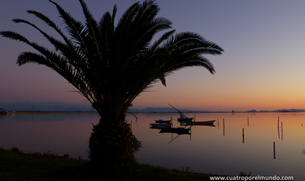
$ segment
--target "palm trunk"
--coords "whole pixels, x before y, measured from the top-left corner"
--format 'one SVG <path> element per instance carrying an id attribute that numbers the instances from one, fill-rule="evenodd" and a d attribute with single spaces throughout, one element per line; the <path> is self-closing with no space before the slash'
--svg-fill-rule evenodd
<path id="1" fill-rule="evenodd" d="M 102 117 L 100 121 L 97 125 L 93 126 L 93 131 L 91 135 L 89 143 L 90 155 L 91 162 L 94 167 L 100 171 L 105 173 L 114 175 L 123 170 L 133 159 L 133 144 L 132 140 L 133 136 L 131 130 L 127 124 L 124 119 L 119 121 L 111 120 L 103 120 Z"/>

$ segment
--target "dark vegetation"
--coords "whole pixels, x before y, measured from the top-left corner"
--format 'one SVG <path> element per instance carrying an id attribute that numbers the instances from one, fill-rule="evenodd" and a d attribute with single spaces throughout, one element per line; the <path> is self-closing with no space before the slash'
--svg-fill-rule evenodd
<path id="1" fill-rule="evenodd" d="M 113 180 L 113 178 L 109 178 L 105 175 L 96 176 L 95 169 L 93 169 L 88 161 L 80 159 L 72 159 L 67 155 L 60 156 L 50 153 L 25 153 L 17 148 L 13 148 L 9 150 L 0 149 L 0 181 L 30 181 L 28 180 L 36 181 L 84 181 L 107 180 Z M 141 164 L 134 162 L 124 173 L 120 173 L 117 177 L 118 180 L 127 181 L 153 181 L 158 180 L 163 181 L 168 181 L 173 180 L 177 181 L 181 180 L 182 181 L 209 180 L 209 175 L 205 174 L 192 173 L 192 171 L 188 168 L 182 169 L 181 171 L 177 170 L 172 170 L 164 168 Z"/>

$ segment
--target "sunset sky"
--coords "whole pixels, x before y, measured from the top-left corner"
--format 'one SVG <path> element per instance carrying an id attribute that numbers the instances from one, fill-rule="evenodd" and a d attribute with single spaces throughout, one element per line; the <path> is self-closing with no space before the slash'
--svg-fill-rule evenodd
<path id="1" fill-rule="evenodd" d="M 207 56 L 215 68 L 216 74 L 212 75 L 205 69 L 198 67 L 186 68 L 175 72 L 167 77 L 167 88 L 158 82 L 148 91 L 141 94 L 133 103 L 134 108 L 155 107 L 167 107 L 169 102 L 177 108 L 207 110 L 235 110 L 246 111 L 251 109 L 262 110 L 290 109 L 294 108 L 305 109 L 305 0 L 288 1 L 284 0 L 259 0 L 255 1 L 235 0 L 219 0 L 215 1 L 205 0 L 165 0 L 157 2 L 161 9 L 158 16 L 167 18 L 173 22 L 172 28 L 179 32 L 188 31 L 198 33 L 206 39 L 219 45 L 225 50 L 222 56 Z M 53 71 L 45 67 L 34 64 L 29 64 L 19 67 L 16 63 L 18 55 L 24 51 L 34 51 L 28 45 L 0 37 L 0 103 L 6 103 L 20 101 L 45 102 L 51 101 L 78 104 L 89 104 L 80 94 L 74 92 L 75 88 Z M 46 0 L 0 0 L 0 31 L 10 30 L 18 32 L 33 41 L 50 47 L 47 41 L 35 30 L 24 24 L 15 24 L 11 19 L 18 18 L 27 19 L 51 34 L 55 32 L 34 16 L 27 13 L 26 10 L 35 10 L 43 13 L 56 22 L 64 30 L 64 26 L 53 4 Z M 106 11 L 111 11 L 116 2 L 118 10 L 116 20 L 118 21 L 124 11 L 136 1 L 128 0 L 121 1 L 105 0 L 85 0 L 89 8 L 98 21 Z M 80 5 L 77 0 L 67 0 L 63 1 L 55 0 L 76 19 L 84 20 Z"/>

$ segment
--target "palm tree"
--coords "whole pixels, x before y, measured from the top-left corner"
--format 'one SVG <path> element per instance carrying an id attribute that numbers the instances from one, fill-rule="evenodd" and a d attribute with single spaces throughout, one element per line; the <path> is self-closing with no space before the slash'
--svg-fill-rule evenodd
<path id="1" fill-rule="evenodd" d="M 151 0 L 141 3 L 137 2 L 130 6 L 122 16 L 117 24 L 114 23 L 117 9 L 114 5 L 112 13 L 106 12 L 98 22 L 94 19 L 83 0 L 79 0 L 85 17 L 85 23 L 76 20 L 58 4 L 50 0 L 56 7 L 66 26 L 68 35 L 64 34 L 60 28 L 51 20 L 41 13 L 28 9 L 28 13 L 33 14 L 52 28 L 61 36 L 62 40 L 55 39 L 27 20 L 21 19 L 14 19 L 14 23 L 24 23 L 37 30 L 53 45 L 55 50 L 50 50 L 31 41 L 16 32 L 8 31 L 1 31 L 0 34 L 5 37 L 23 42 L 36 49 L 39 53 L 23 52 L 18 56 L 17 65 L 23 65 L 29 63 L 36 63 L 44 65 L 54 70 L 62 76 L 78 90 L 92 105 L 100 115 L 100 120 L 98 124 L 94 125 L 89 144 L 91 162 L 103 169 L 123 167 L 132 160 L 134 149 L 133 135 L 125 120 L 126 113 L 135 98 L 158 80 L 166 87 L 165 77 L 174 71 L 185 67 L 196 66 L 204 67 L 213 74 L 214 69 L 211 63 L 202 54 L 208 54 L 217 55 L 222 53 L 223 49 L 214 43 L 206 40 L 198 34 L 190 32 L 175 33 L 175 30 L 171 29 L 171 23 L 167 18 L 156 17 L 159 10 L 158 4 Z M 167 31 L 152 43 L 155 34 L 166 29 Z"/>

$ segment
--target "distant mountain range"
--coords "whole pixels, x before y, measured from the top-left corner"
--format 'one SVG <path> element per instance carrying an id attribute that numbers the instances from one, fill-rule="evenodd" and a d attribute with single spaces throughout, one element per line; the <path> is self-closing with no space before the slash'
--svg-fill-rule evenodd
<path id="1" fill-rule="evenodd" d="M 131 109 L 128 111 L 133 112 L 161 112 L 168 113 L 177 112 L 176 110 L 170 107 L 147 107 L 143 109 Z M 206 111 L 190 110 L 186 109 L 178 109 L 179 111 L 188 113 L 195 112 L 208 112 Z"/>
<path id="2" fill-rule="evenodd" d="M 269 111 L 267 110 L 262 110 L 258 111 L 254 109 L 253 110 L 245 111 L 211 111 L 201 110 L 197 110 L 179 109 L 178 107 L 178 110 L 184 113 L 211 113 L 216 112 L 214 113 L 224 112 L 222 113 L 231 112 L 229 113 L 234 112 L 236 113 L 241 112 L 248 112 L 253 113 L 258 112 L 256 113 L 265 112 L 305 112 L 305 110 L 301 109 L 282 109 Z M 174 108 L 166 107 L 146 107 L 148 108 L 140 109 L 132 109 L 129 111 L 134 112 L 165 112 L 163 113 L 172 112 L 178 112 L 173 109 Z"/>
<path id="3" fill-rule="evenodd" d="M 95 110 L 91 105 L 79 104 L 70 104 L 58 102 L 38 102 L 36 103 L 28 101 L 24 101 L 22 102 L 4 103 L 0 103 L 0 110 L 1 112 L 1 108 L 5 111 L 95 111 Z M 133 112 L 153 112 L 151 113 L 158 112 L 169 113 L 176 112 L 176 110 L 170 107 L 147 107 L 143 109 L 131 109 L 128 111 Z M 236 112 L 250 112 L 254 113 L 259 112 L 305 112 L 305 110 L 301 109 L 282 109 L 270 111 L 266 110 L 262 110 L 258 111 L 254 109 L 253 110 L 245 111 L 233 111 Z M 232 112 L 230 111 L 214 111 L 196 110 L 180 109 L 178 108 L 179 111 L 186 113 L 203 112 L 201 113 L 210 112 Z"/>
<path id="4" fill-rule="evenodd" d="M 95 111 L 95 109 L 93 109 L 91 105 L 75 104 L 69 104 L 58 102 L 38 102 L 22 101 L 23 102 L 4 103 L 0 103 L 0 108 L 4 109 L 6 111 Z"/>
<path id="5" fill-rule="evenodd" d="M 1 108 L 5 111 L 57 111 L 95 111 L 95 109 L 90 105 L 74 104 L 70 104 L 58 102 L 38 102 L 36 103 L 28 101 L 20 101 L 22 102 L 4 103 L 0 103 L 0 108 Z M 128 111 L 133 112 L 176 112 L 173 108 L 165 107 L 146 107 L 148 108 L 140 109 L 131 109 Z M 182 109 L 179 109 L 180 111 L 185 112 L 198 112 L 198 111 Z"/>

